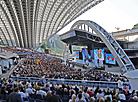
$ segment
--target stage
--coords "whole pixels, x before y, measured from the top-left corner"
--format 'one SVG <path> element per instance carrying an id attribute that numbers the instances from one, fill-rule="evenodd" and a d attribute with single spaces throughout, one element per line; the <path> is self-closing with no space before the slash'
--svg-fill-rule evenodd
<path id="1" fill-rule="evenodd" d="M 89 69 L 98 70 L 102 70 L 108 72 L 113 72 L 117 74 L 121 74 L 121 68 L 118 66 L 112 66 L 108 67 L 108 65 L 103 64 L 103 66 L 97 66 L 96 68 L 95 63 L 95 62 L 93 59 L 92 62 L 90 62 L 86 60 L 86 61 L 78 59 L 74 60 L 68 62 L 70 63 L 66 65 L 69 65 L 71 67 L 78 68 L 76 69 L 80 68 L 83 72 L 83 70 L 86 71 L 91 70 Z M 88 64 L 89 62 L 89 66 Z M 65 62 L 66 64 L 66 61 Z"/>

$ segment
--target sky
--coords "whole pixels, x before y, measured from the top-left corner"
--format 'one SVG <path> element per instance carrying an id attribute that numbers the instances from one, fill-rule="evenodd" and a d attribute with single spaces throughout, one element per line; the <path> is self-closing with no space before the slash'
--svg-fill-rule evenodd
<path id="1" fill-rule="evenodd" d="M 93 21 L 97 23 L 101 26 L 107 31 L 110 33 L 110 32 L 114 32 L 117 31 L 116 27 L 119 27 L 121 31 L 122 30 L 129 29 L 133 28 L 134 25 L 138 23 L 138 0 L 104 0 L 104 1 L 97 5 L 92 8 L 83 14 L 72 22 L 58 33 L 58 34 L 62 34 L 70 30 L 71 27 L 76 21 L 81 20 L 89 20 Z"/>

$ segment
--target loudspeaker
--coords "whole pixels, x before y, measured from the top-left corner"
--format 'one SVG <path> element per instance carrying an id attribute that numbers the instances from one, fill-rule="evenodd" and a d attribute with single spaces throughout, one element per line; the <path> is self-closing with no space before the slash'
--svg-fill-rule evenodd
<path id="1" fill-rule="evenodd" d="M 73 46 L 69 45 L 69 49 L 71 54 L 72 54 L 72 47 Z"/>
<path id="2" fill-rule="evenodd" d="M 89 50 L 92 50 L 92 45 L 88 45 L 88 54 L 91 55 L 91 51 Z"/>

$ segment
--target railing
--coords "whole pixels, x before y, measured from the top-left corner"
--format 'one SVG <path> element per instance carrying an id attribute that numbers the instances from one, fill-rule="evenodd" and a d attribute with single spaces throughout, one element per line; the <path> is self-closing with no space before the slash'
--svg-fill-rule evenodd
<path id="1" fill-rule="evenodd" d="M 79 86 L 85 86 L 83 85 L 90 87 L 94 86 L 93 85 L 97 87 L 99 84 L 100 87 L 107 88 L 107 87 L 114 88 L 118 88 L 118 82 L 114 82 L 100 81 L 96 81 L 82 80 L 78 80 L 64 79 L 60 79 L 46 78 L 46 82 L 50 82 L 51 83 L 52 82 L 62 84 L 62 83 L 67 84 L 67 82 L 70 86 L 71 84 L 75 85 L 75 84 Z M 41 81 L 42 83 L 43 79 L 42 78 L 30 77 L 14 77 L 13 75 L 12 79 L 15 80 L 24 80 L 37 81 Z M 127 82 L 125 82 L 123 83 L 124 87 L 125 88 L 128 83 L 131 90 L 131 87 L 129 83 Z"/>

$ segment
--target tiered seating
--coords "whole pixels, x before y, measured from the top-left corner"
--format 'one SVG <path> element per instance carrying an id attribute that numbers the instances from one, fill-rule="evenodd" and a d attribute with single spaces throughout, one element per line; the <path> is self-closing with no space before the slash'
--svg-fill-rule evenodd
<path id="1" fill-rule="evenodd" d="M 88 86 L 93 95 L 96 99 L 98 99 L 96 95 L 97 95 L 98 92 L 100 95 L 100 90 L 99 92 L 100 87 L 105 88 L 109 87 L 110 88 L 118 89 L 118 80 L 124 81 L 123 82 L 124 87 L 123 89 L 125 90 L 120 89 L 117 93 L 121 94 L 120 91 L 124 93 L 129 101 L 128 96 L 129 96 L 132 97 L 133 93 L 131 94 L 132 96 L 128 95 L 127 97 L 126 93 L 127 91 L 126 85 L 129 84 L 129 90 L 131 87 L 127 78 L 125 77 L 102 71 L 95 71 L 91 70 L 88 72 L 84 71 L 78 71 L 72 68 L 61 63 L 61 59 L 52 57 L 47 55 L 34 53 L 30 51 L 29 56 L 26 57 L 22 62 L 13 72 L 10 76 L 10 77 L 12 81 L 2 80 L 2 84 L 6 86 L 6 90 L 5 88 L 1 89 L 2 90 L 1 99 L 5 100 L 8 96 L 10 92 L 8 86 L 9 84 L 15 87 L 20 87 L 20 90 L 25 93 L 26 92 L 26 88 L 30 85 L 31 85 L 33 89 L 33 93 L 28 96 L 24 98 L 23 97 L 24 101 L 35 102 L 44 102 L 44 97 L 46 96 L 37 95 L 36 93 L 38 86 L 43 87 L 40 89 L 46 92 L 50 90 L 52 91 L 52 89 L 45 89 L 51 84 L 54 83 L 53 86 L 56 91 L 62 100 L 64 102 L 68 102 L 74 92 L 75 96 L 82 92 L 84 93 L 84 89 L 86 89 L 88 93 Z M 110 92 L 106 92 L 102 91 L 103 94 L 104 92 L 104 96 L 107 95 L 112 94 L 110 95 L 115 95 L 112 91 Z M 68 91 L 68 95 L 63 95 L 63 91 L 66 87 Z M 78 89 L 78 91 L 77 92 L 73 86 L 73 85 L 77 85 Z M 57 82 L 58 83 L 60 84 L 60 88 L 58 90 L 57 86 Z M 15 50 L 15 52 L 21 52 Z M 8 93 L 4 92 L 8 91 Z M 49 81 L 50 84 L 48 84 Z"/>

